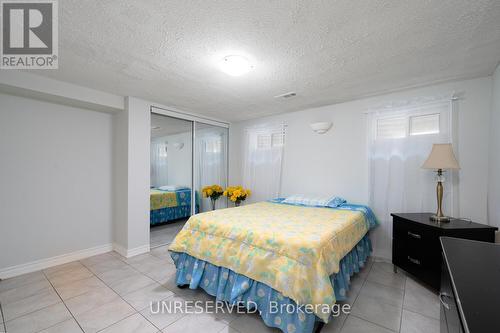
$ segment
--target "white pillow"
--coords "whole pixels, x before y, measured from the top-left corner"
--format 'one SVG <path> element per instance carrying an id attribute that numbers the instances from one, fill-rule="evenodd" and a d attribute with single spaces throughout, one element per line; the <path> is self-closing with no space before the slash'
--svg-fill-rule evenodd
<path id="1" fill-rule="evenodd" d="M 301 195 L 295 195 L 286 198 L 285 200 L 281 201 L 281 203 L 296 205 L 300 205 L 316 207 L 326 207 L 335 208 L 347 202 L 346 200 L 340 197 L 333 196 L 331 197 L 308 197 Z"/>
<path id="2" fill-rule="evenodd" d="M 186 186 L 174 185 L 165 185 L 167 186 L 162 186 L 158 187 L 159 190 L 168 191 L 175 191 L 183 189 L 188 189 L 190 188 Z"/>
<path id="3" fill-rule="evenodd" d="M 312 206 L 319 207 L 327 207 L 329 202 L 332 200 L 332 197 L 308 197 L 300 195 L 294 195 L 289 197 L 288 197 L 281 203 L 284 203 L 298 205 Z"/>

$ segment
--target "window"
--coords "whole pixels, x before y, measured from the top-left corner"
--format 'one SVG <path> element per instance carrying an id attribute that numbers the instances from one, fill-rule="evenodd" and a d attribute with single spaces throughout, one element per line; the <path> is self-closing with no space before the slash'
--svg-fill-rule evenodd
<path id="1" fill-rule="evenodd" d="M 428 115 L 424 115 L 414 116 L 410 117 L 410 135 L 420 135 L 435 134 L 439 133 L 440 118 L 440 114 L 432 114 Z"/>
<path id="2" fill-rule="evenodd" d="M 250 127 L 245 129 L 244 153 L 243 166 L 243 186 L 252 189 L 252 195 L 249 199 L 251 203 L 279 197 L 281 186 L 281 174 L 283 153 L 285 145 L 286 126 L 283 124 L 263 124 L 256 127 Z"/>
<path id="3" fill-rule="evenodd" d="M 218 154 L 221 152 L 222 142 L 222 138 L 220 137 L 213 137 L 215 138 L 210 138 L 206 140 L 205 141 L 205 152 L 208 153 L 213 153 Z"/>
<path id="4" fill-rule="evenodd" d="M 271 141 L 272 147 L 284 146 L 284 133 L 274 133 L 273 132 Z"/>
<path id="5" fill-rule="evenodd" d="M 257 137 L 257 148 L 259 149 L 263 149 L 275 147 L 279 147 L 284 145 L 284 133 L 279 132 L 281 133 L 260 134 Z"/>
<path id="6" fill-rule="evenodd" d="M 434 114 L 418 114 L 406 116 L 396 116 L 380 118 L 376 120 L 376 139 L 393 139 L 404 138 L 408 136 L 427 135 L 440 133 L 440 116 L 439 112 Z"/>
<path id="7" fill-rule="evenodd" d="M 392 118 L 382 118 L 377 120 L 377 132 L 376 130 L 377 139 L 385 139 L 398 138 L 402 138 L 406 136 L 406 129 L 407 119 L 403 117 L 394 117 Z"/>
<path id="8" fill-rule="evenodd" d="M 414 212 L 435 210 L 435 189 L 436 185 L 434 173 L 421 167 L 431 151 L 434 143 L 453 143 L 453 134 L 457 134 L 456 121 L 453 109 L 453 104 L 446 100 L 425 104 L 410 101 L 407 107 L 384 107 L 380 110 L 368 113 L 367 120 L 370 141 L 368 146 L 369 178 L 369 204 L 379 220 L 380 225 L 371 237 L 374 245 L 374 250 L 377 255 L 390 258 L 391 252 L 392 219 L 390 213 L 397 211 L 405 211 Z M 444 188 L 443 198 L 446 211 L 458 216 L 458 193 L 454 180 L 454 173 L 450 171 L 447 175 L 448 181 Z"/>
<path id="9" fill-rule="evenodd" d="M 257 137 L 257 147 L 258 149 L 262 149 L 271 147 L 271 141 L 272 143 L 271 136 L 272 135 L 266 134 L 259 134 Z"/>

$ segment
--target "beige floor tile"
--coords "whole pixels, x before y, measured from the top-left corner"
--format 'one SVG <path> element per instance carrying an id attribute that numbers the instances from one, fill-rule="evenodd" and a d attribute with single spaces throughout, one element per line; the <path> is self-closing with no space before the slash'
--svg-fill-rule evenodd
<path id="1" fill-rule="evenodd" d="M 112 251 L 110 252 L 109 253 L 109 254 L 116 258 L 121 260 L 125 260 L 126 258 L 117 252 L 116 251 Z"/>
<path id="2" fill-rule="evenodd" d="M 222 330 L 217 333 L 241 333 L 241 332 L 234 328 L 230 326 L 226 325 Z"/>
<path id="3" fill-rule="evenodd" d="M 18 301 L 22 299 L 48 290 L 53 289 L 49 281 L 44 278 L 40 280 L 14 288 L 0 292 L 0 303 L 5 304 Z"/>
<path id="4" fill-rule="evenodd" d="M 182 289 L 178 288 L 175 282 L 175 276 L 171 276 L 163 280 L 158 281 L 159 284 L 171 291 L 175 294 L 181 296 L 189 297 L 193 294 L 194 290 L 188 288 Z"/>
<path id="5" fill-rule="evenodd" d="M 419 313 L 423 315 L 437 319 L 439 319 L 440 313 L 440 307 L 438 298 L 437 294 L 436 294 L 426 287 L 420 284 L 411 278 L 408 278 L 406 285 L 404 303 L 403 307 L 411 311 Z"/>
<path id="6" fill-rule="evenodd" d="M 176 221 L 165 225 L 152 227 L 150 233 L 150 244 L 151 248 L 153 248 L 166 245 L 171 243 L 177 234 L 182 228 L 187 220 L 186 218 L 182 220 Z"/>
<path id="7" fill-rule="evenodd" d="M 175 276 L 176 272 L 176 269 L 174 265 L 165 262 L 158 266 L 152 268 L 144 272 L 145 275 L 158 282 L 163 281 L 167 278 L 173 276 Z"/>
<path id="8" fill-rule="evenodd" d="M 360 272 L 354 274 L 356 275 L 353 275 L 359 277 L 362 279 L 366 279 L 370 271 L 373 264 L 373 261 L 371 260 L 367 260 L 365 263 L 364 267 L 360 268 Z"/>
<path id="9" fill-rule="evenodd" d="M 378 299 L 360 294 L 353 305 L 351 314 L 359 318 L 369 321 L 378 325 L 394 331 L 399 331 L 402 308 L 380 302 Z"/>
<path id="10" fill-rule="evenodd" d="M 75 297 L 98 288 L 103 288 L 107 286 L 95 276 L 91 276 L 91 277 L 83 279 L 62 284 L 57 286 L 56 289 L 62 299 L 64 300 Z"/>
<path id="11" fill-rule="evenodd" d="M 259 314 L 247 314 L 245 315 L 241 315 L 238 319 L 234 321 L 229 325 L 237 330 L 242 333 L 253 333 L 257 332 L 264 333 L 269 333 L 273 332 L 274 333 L 283 332 L 277 328 L 273 328 L 266 326 Z"/>
<path id="12" fill-rule="evenodd" d="M 395 332 L 361 319 L 354 316 L 348 316 L 348 317 L 340 333 L 393 333 Z"/>
<path id="13" fill-rule="evenodd" d="M 366 281 L 361 290 L 359 295 L 366 295 L 376 299 L 384 303 L 392 305 L 398 307 L 402 307 L 403 304 L 404 290 L 399 289 L 385 286 L 376 282 Z"/>
<path id="14" fill-rule="evenodd" d="M 135 314 L 120 321 L 99 332 L 102 333 L 155 333 L 159 330 L 154 326 L 141 315 L 138 313 Z"/>
<path id="15" fill-rule="evenodd" d="M 38 271 L 36 272 L 30 273 L 11 278 L 0 281 L 0 292 L 2 292 L 29 284 L 41 281 L 46 280 L 46 278 L 42 271 Z"/>
<path id="16" fill-rule="evenodd" d="M 391 287 L 400 289 L 404 290 L 405 286 L 406 275 L 403 271 L 399 270 L 397 274 L 392 271 L 393 267 L 391 264 L 379 262 L 374 262 L 370 271 L 367 277 L 367 280 Z"/>
<path id="17" fill-rule="evenodd" d="M 38 333 L 81 333 L 83 332 L 77 323 L 74 319 L 72 319 L 62 322 L 40 332 Z"/>
<path id="18" fill-rule="evenodd" d="M 70 299 L 66 300 L 65 299 L 65 303 L 73 315 L 78 315 L 103 305 L 119 298 L 117 294 L 108 287 L 104 287 L 102 288 L 97 288 L 88 292 Z"/>
<path id="19" fill-rule="evenodd" d="M 176 304 L 182 304 L 185 300 L 176 296 L 172 296 L 162 301 L 162 303 L 167 304 L 171 307 L 170 308 L 166 307 L 160 308 L 159 309 L 158 304 L 154 304 L 152 308 L 148 307 L 140 312 L 143 316 L 157 327 L 157 328 L 162 329 L 166 327 L 176 321 L 185 316 L 185 311 L 174 311 L 174 303 L 179 302 Z"/>
<path id="20" fill-rule="evenodd" d="M 122 296 L 124 295 L 145 287 L 149 285 L 154 283 L 155 281 L 148 277 L 139 273 L 133 275 L 115 282 L 109 284 L 110 287 L 117 293 Z"/>
<path id="21" fill-rule="evenodd" d="M 111 256 L 113 258 L 112 259 L 105 261 L 99 263 L 86 265 L 86 267 L 96 275 L 100 275 L 111 270 L 116 269 L 123 268 L 127 266 L 127 263 L 126 263 L 119 259 L 115 258 Z"/>
<path id="22" fill-rule="evenodd" d="M 68 263 L 48 268 L 44 270 L 43 270 L 47 277 L 48 278 L 50 279 L 57 275 L 70 272 L 76 271 L 84 267 L 79 261 L 74 261 Z"/>
<path id="23" fill-rule="evenodd" d="M 424 316 L 407 310 L 403 310 L 402 320 L 401 327 L 401 333 L 440 333 L 440 320 Z"/>
<path id="24" fill-rule="evenodd" d="M 44 308 L 21 317 L 6 322 L 7 332 L 10 333 L 34 333 L 53 326 L 61 322 L 71 319 L 71 315 L 62 302 Z"/>
<path id="25" fill-rule="evenodd" d="M 347 300 L 343 301 L 339 303 L 353 305 L 360 292 L 361 289 L 365 282 L 366 281 L 362 279 L 355 276 L 351 278 L 349 289 L 347 293 Z"/>
<path id="26" fill-rule="evenodd" d="M 127 264 L 118 257 L 118 254 L 114 255 L 115 252 L 110 252 L 88 258 L 81 261 L 84 266 L 85 266 L 95 274 L 98 275 L 102 274 L 107 271 L 114 269 L 125 267 Z"/>
<path id="27" fill-rule="evenodd" d="M 54 272 L 46 276 L 49 280 L 55 287 L 75 281 L 81 280 L 93 276 L 93 273 L 85 267 L 79 263 L 78 264 L 80 265 L 76 265 L 70 268 L 64 269 Z"/>
<path id="28" fill-rule="evenodd" d="M 111 252 L 106 253 L 86 258 L 80 261 L 82 264 L 88 267 L 89 266 L 95 265 L 103 263 L 117 259 L 113 254 L 112 250 Z"/>
<path id="29" fill-rule="evenodd" d="M 118 268 L 113 269 L 97 275 L 104 282 L 109 285 L 113 283 L 115 283 L 128 277 L 140 274 L 138 271 L 131 267 L 127 265 L 126 266 Z"/>
<path id="30" fill-rule="evenodd" d="M 187 333 L 196 333 L 200 332 L 209 333 L 217 333 L 227 326 L 225 322 L 213 317 L 206 314 L 189 314 L 168 326 L 161 332 L 166 333 L 176 333 L 180 332 Z"/>
<path id="31" fill-rule="evenodd" d="M 85 333 L 95 333 L 133 314 L 135 310 L 123 300 L 118 298 L 108 303 L 101 305 L 81 314 L 75 315 L 75 318 L 83 329 Z"/>
<path id="32" fill-rule="evenodd" d="M 20 300 L 15 302 L 4 304 L 2 306 L 3 314 L 5 318 L 5 321 L 8 321 L 51 305 L 61 302 L 61 300 L 57 294 L 53 289 L 48 289 L 39 293 Z"/>
<path id="33" fill-rule="evenodd" d="M 167 260 L 168 263 L 174 264 L 169 252 L 168 251 L 168 245 L 164 245 L 166 246 L 162 246 L 152 249 L 150 254 L 164 260 Z"/>
<path id="34" fill-rule="evenodd" d="M 123 259 L 123 261 L 132 266 L 138 264 L 146 262 L 150 262 L 154 260 L 161 260 L 161 259 L 152 255 L 151 252 L 147 252 L 149 253 L 145 253 L 131 257 Z"/>
<path id="35" fill-rule="evenodd" d="M 348 316 L 347 314 L 342 313 L 338 316 L 330 319 L 329 323 L 325 325 L 321 331 L 321 333 L 339 333 L 345 322 Z"/>
<path id="36" fill-rule="evenodd" d="M 155 302 L 160 301 L 173 295 L 173 293 L 156 282 L 152 284 L 128 294 L 124 295 L 123 298 L 127 302 L 138 311 L 142 310 L 149 306 L 151 302 Z"/>
<path id="37" fill-rule="evenodd" d="M 192 302 L 190 304 L 196 304 L 193 302 L 197 302 L 203 306 L 206 304 L 211 307 L 216 307 L 216 301 L 215 297 L 208 294 L 202 289 L 190 290 L 192 289 L 184 289 L 187 290 L 186 294 L 178 295 L 178 297 L 186 301 Z M 224 303 L 221 303 L 222 309 L 216 311 L 212 311 L 206 314 L 212 317 L 224 322 L 225 324 L 229 324 L 237 319 L 241 316 L 246 315 L 246 314 L 238 312 L 236 307 L 231 308 L 227 307 Z"/>

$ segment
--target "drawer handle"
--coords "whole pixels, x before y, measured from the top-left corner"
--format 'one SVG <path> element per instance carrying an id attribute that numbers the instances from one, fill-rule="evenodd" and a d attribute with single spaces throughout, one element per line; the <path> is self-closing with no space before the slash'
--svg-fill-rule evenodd
<path id="1" fill-rule="evenodd" d="M 414 264 L 421 265 L 421 264 L 420 260 L 412 258 L 413 257 L 408 256 L 407 259 Z"/>
<path id="2" fill-rule="evenodd" d="M 440 292 L 439 297 L 440 302 L 447 310 L 451 310 L 450 309 L 449 303 L 448 305 L 443 299 L 445 297 L 450 297 L 450 295 L 444 292 Z"/>
<path id="3" fill-rule="evenodd" d="M 413 233 L 409 231 L 408 230 L 407 235 L 416 239 L 421 239 L 421 235 Z"/>

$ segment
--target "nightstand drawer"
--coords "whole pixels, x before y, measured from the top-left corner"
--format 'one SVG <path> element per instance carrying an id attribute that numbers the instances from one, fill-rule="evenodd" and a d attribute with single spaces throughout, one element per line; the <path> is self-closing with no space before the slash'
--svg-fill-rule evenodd
<path id="1" fill-rule="evenodd" d="M 423 251 L 423 248 L 408 247 L 406 243 L 393 239 L 393 263 L 407 272 L 422 279 L 423 281 L 437 289 L 439 284 L 439 276 L 434 273 L 439 265 L 440 263 L 439 258 L 435 258 L 429 255 L 428 251 Z"/>
<path id="2" fill-rule="evenodd" d="M 424 247 L 417 247 L 410 243 L 400 241 L 393 239 L 394 244 L 393 245 L 394 250 L 393 257 L 393 261 L 400 263 L 405 263 L 412 266 L 431 269 L 439 266 L 440 262 L 439 258 L 434 258 L 435 254 L 432 254 L 426 251 Z"/>
<path id="3" fill-rule="evenodd" d="M 439 240 L 437 234 L 417 224 L 412 223 L 404 220 L 395 218 L 393 222 L 393 237 L 399 239 L 403 241 L 408 241 L 423 244 L 435 243 L 436 249 L 439 249 Z"/>

